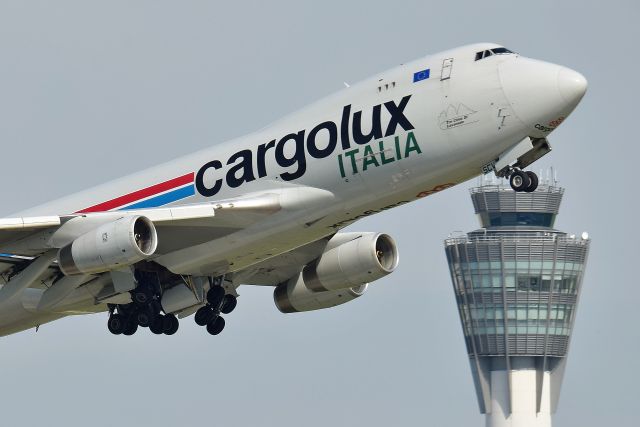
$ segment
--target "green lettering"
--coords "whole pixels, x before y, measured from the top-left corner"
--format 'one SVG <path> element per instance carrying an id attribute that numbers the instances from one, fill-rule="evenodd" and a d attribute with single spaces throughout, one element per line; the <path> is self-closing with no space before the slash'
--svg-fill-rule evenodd
<path id="1" fill-rule="evenodd" d="M 405 157 L 408 157 L 411 151 L 415 151 L 419 154 L 421 154 L 422 153 L 420 148 L 416 140 L 413 132 L 409 132 L 407 136 L 407 139 L 405 149 Z"/>
<path id="2" fill-rule="evenodd" d="M 370 145 L 366 145 L 364 150 L 363 165 L 363 171 L 366 171 L 369 165 L 371 164 L 376 166 L 376 167 L 380 166 L 373 152 L 373 150 Z"/>
<path id="3" fill-rule="evenodd" d="M 385 155 L 385 151 L 384 142 L 385 141 L 381 140 L 379 142 L 379 147 L 381 158 L 381 162 L 383 165 L 386 164 L 393 162 L 395 160 L 392 156 L 391 158 L 386 158 Z"/>
<path id="4" fill-rule="evenodd" d="M 356 149 L 345 152 L 344 154 L 350 158 L 353 171 L 353 174 L 357 174 L 358 172 L 355 156 L 359 151 L 359 149 Z"/>

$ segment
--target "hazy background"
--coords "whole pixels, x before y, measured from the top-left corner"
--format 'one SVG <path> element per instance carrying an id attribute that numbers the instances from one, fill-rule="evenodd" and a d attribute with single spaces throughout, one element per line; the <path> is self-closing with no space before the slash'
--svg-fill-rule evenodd
<path id="1" fill-rule="evenodd" d="M 2 216 L 260 128 L 277 118 L 342 87 L 403 62 L 458 45 L 482 41 L 498 42 L 524 55 L 566 65 L 582 72 L 589 81 L 589 92 L 577 110 L 550 138 L 554 151 L 534 167 L 554 165 L 566 193 L 557 227 L 570 233 L 590 232 L 593 242 L 559 407 L 555 426 L 638 426 L 640 332 L 638 325 L 637 238 L 639 148 L 633 130 L 638 120 L 638 51 L 640 7 L 633 1 L 438 2 L 426 1 L 219 2 L 193 1 L 0 1 L 0 134 L 2 174 Z M 227 329 L 214 338 L 190 319 L 182 322 L 178 335 L 157 337 L 145 330 L 132 337 L 111 336 L 106 329 L 107 314 L 69 318 L 0 340 L 0 424 L 90 426 L 135 425 L 308 426 L 483 426 L 478 409 L 442 243 L 450 232 L 478 228 L 467 190 L 475 180 L 421 201 L 360 221 L 351 229 L 388 232 L 398 240 L 402 261 L 396 273 L 374 284 L 363 298 L 335 309 L 296 315 L 281 315 L 272 303 L 271 288 L 241 288 L 238 309 L 227 317 Z"/>

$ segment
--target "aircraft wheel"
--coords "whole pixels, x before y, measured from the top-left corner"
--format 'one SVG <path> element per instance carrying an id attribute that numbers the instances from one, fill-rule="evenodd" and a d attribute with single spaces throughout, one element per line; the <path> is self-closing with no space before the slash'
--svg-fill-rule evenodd
<path id="1" fill-rule="evenodd" d="M 531 171 L 526 171 L 527 176 L 530 180 L 530 185 L 523 191 L 529 192 L 533 192 L 537 189 L 539 182 L 537 174 Z"/>
<path id="2" fill-rule="evenodd" d="M 212 335 L 217 335 L 222 332 L 225 326 L 225 321 L 220 315 L 213 320 L 207 324 L 207 332 L 211 334 Z"/>
<path id="3" fill-rule="evenodd" d="M 163 321 L 163 330 L 164 334 L 168 335 L 172 335 L 176 333 L 179 327 L 179 322 L 176 316 L 172 314 L 164 316 Z"/>
<path id="4" fill-rule="evenodd" d="M 237 298 L 233 295 L 228 294 L 224 296 L 222 304 L 220 310 L 223 314 L 227 314 L 231 313 L 236 307 L 237 305 Z"/>
<path id="5" fill-rule="evenodd" d="M 114 314 L 109 317 L 108 324 L 108 329 L 112 334 L 117 335 L 121 334 L 125 331 L 126 320 L 123 315 L 119 314 Z"/>
<path id="6" fill-rule="evenodd" d="M 154 334 L 159 335 L 159 334 L 163 334 L 164 330 L 163 328 L 164 324 L 164 316 L 160 315 L 158 315 L 151 323 L 149 326 L 150 331 Z"/>
<path id="7" fill-rule="evenodd" d="M 128 320 L 126 324 L 125 328 L 123 332 L 124 335 L 129 336 L 134 335 L 138 328 L 138 324 L 134 321 L 132 320 Z"/>
<path id="8" fill-rule="evenodd" d="M 195 322 L 200 326 L 204 326 L 208 324 L 215 317 L 215 313 L 211 306 L 206 305 L 198 309 L 194 317 Z"/>
<path id="9" fill-rule="evenodd" d="M 510 177 L 510 185 L 514 191 L 519 192 L 525 191 L 530 184 L 530 179 L 527 173 L 523 171 L 519 170 L 515 170 Z"/>
<path id="10" fill-rule="evenodd" d="M 213 286 L 207 293 L 207 301 L 214 307 L 218 307 L 219 305 L 222 301 L 225 295 L 225 293 L 224 289 L 220 286 Z"/>
<path id="11" fill-rule="evenodd" d="M 137 322 L 138 325 L 142 327 L 148 327 L 153 321 L 153 317 L 150 311 L 144 309 L 137 312 L 135 318 Z"/>

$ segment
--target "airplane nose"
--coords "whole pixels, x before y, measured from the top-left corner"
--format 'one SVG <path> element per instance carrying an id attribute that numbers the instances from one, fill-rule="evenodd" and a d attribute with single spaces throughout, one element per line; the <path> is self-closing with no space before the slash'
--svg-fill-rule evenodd
<path id="1" fill-rule="evenodd" d="M 558 73 L 558 87 L 561 94 L 567 104 L 575 106 L 578 104 L 585 94 L 587 89 L 587 79 L 581 74 L 568 68 L 561 67 Z"/>
<path id="2" fill-rule="evenodd" d="M 555 129 L 576 107 L 586 92 L 587 86 L 587 80 L 581 74 L 566 67 L 522 57 L 518 57 L 501 63 L 498 68 L 501 86 L 514 114 L 530 129 L 530 136 L 542 138 Z"/>

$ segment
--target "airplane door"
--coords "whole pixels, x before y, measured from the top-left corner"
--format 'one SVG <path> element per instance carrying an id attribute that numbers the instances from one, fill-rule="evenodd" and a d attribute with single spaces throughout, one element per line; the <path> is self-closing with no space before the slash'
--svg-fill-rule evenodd
<path id="1" fill-rule="evenodd" d="M 448 58 L 443 60 L 443 62 L 441 72 L 441 78 L 440 80 L 442 81 L 450 79 L 451 75 L 454 58 Z"/>

